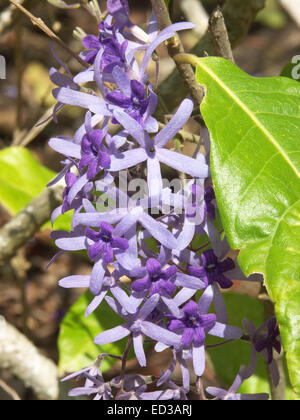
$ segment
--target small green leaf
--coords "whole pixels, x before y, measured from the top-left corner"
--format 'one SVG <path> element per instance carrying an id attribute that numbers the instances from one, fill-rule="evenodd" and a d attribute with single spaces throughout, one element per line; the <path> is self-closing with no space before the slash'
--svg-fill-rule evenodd
<path id="1" fill-rule="evenodd" d="M 34 198 L 44 190 L 47 184 L 55 175 L 55 173 L 46 168 L 36 161 L 28 149 L 17 147 L 10 147 L 0 151 L 0 199 L 1 203 L 11 214 L 15 215 L 20 211 Z"/>
<path id="2" fill-rule="evenodd" d="M 93 298 L 90 292 L 85 292 L 70 309 L 62 322 L 58 340 L 59 356 L 59 370 L 61 375 L 71 372 L 77 371 L 92 364 L 96 360 L 100 353 L 109 353 L 118 356 L 122 355 L 127 341 L 126 339 L 113 343 L 101 346 L 94 344 L 94 338 L 101 332 L 125 323 L 119 316 L 115 314 L 105 301 L 102 302 L 100 307 L 92 314 L 86 318 L 85 313 L 86 308 Z M 102 372 L 106 371 L 114 364 L 116 360 L 108 357 L 103 360 L 101 367 Z M 134 356 L 131 351 L 130 357 Z"/>
<path id="3" fill-rule="evenodd" d="M 0 151 L 0 201 L 7 211 L 14 216 L 18 213 L 25 207 L 38 195 L 45 189 L 47 185 L 57 174 L 39 163 L 33 156 L 28 149 L 19 147 L 10 147 Z M 56 220 L 55 229 L 69 230 L 71 223 L 71 214 L 67 213 Z M 51 224 L 49 222 L 46 227 L 51 228 Z"/>
<path id="4" fill-rule="evenodd" d="M 224 227 L 230 244 L 233 249 L 240 249 L 239 262 L 246 275 L 256 272 L 264 274 L 266 284 L 271 298 L 276 305 L 276 315 L 280 326 L 281 336 L 286 353 L 290 378 L 295 391 L 300 397 L 300 139 L 300 85 L 296 81 L 286 78 L 256 78 L 248 75 L 229 61 L 219 58 L 197 59 L 197 81 L 206 87 L 206 96 L 201 107 L 201 111 L 212 137 L 211 163 L 216 195 Z"/>

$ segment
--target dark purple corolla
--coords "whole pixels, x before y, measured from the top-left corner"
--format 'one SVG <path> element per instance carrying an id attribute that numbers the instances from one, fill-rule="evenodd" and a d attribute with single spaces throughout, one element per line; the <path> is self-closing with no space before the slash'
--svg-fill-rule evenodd
<path id="1" fill-rule="evenodd" d="M 166 311 L 175 316 L 180 316 L 181 312 L 178 306 L 172 298 L 172 297 L 177 289 L 175 283 L 178 270 L 174 265 L 164 269 L 162 263 L 158 260 L 154 258 L 150 258 L 146 263 L 145 269 L 139 268 L 136 270 L 131 270 L 130 275 L 134 274 L 135 271 L 143 273 L 144 277 L 132 282 L 133 299 L 138 301 L 143 298 L 149 293 L 149 297 L 158 294 L 165 306 Z"/>
<path id="2" fill-rule="evenodd" d="M 113 236 L 114 228 L 109 224 L 105 222 L 102 222 L 98 231 L 88 228 L 86 230 L 86 237 L 94 243 L 92 245 L 88 245 L 88 252 L 89 258 L 93 261 L 98 261 L 101 257 L 105 263 L 108 264 L 112 263 L 114 259 L 114 253 L 115 249 L 125 251 L 129 248 L 128 242 L 126 239 Z"/>
<path id="3" fill-rule="evenodd" d="M 148 260 L 146 264 L 146 270 L 147 274 L 144 278 L 136 280 L 132 283 L 132 289 L 137 292 L 149 291 L 149 296 L 156 294 L 156 293 L 160 295 L 165 293 L 170 296 L 174 294 L 176 290 L 176 285 L 174 284 L 174 280 L 178 270 L 175 266 L 171 266 L 164 270 L 160 262 L 153 258 Z"/>
<path id="4" fill-rule="evenodd" d="M 203 294 L 198 303 L 191 301 L 184 306 L 182 310 L 182 316 L 176 319 L 171 317 L 166 327 L 171 331 L 176 333 L 180 338 L 181 346 L 182 350 L 191 349 L 192 353 L 194 369 L 197 376 L 202 376 L 205 368 L 205 344 L 206 334 L 207 334 L 228 339 L 238 339 L 243 335 L 243 331 L 239 328 L 217 322 L 217 318 L 215 314 L 207 314 L 211 305 L 213 299 L 213 295 L 211 289 L 207 289 Z M 158 351 L 163 349 L 160 344 L 157 347 Z"/>
<path id="5" fill-rule="evenodd" d="M 120 28 L 122 28 L 126 26 L 130 27 L 132 24 L 129 19 L 129 15 L 130 11 L 129 7 L 128 2 L 127 0 L 108 0 L 107 3 L 107 10 L 109 14 L 113 16 L 117 24 Z"/>
<path id="6" fill-rule="evenodd" d="M 257 363 L 257 353 L 260 353 L 263 357 L 268 365 L 273 379 L 274 384 L 277 388 L 280 380 L 280 376 L 278 367 L 273 354 L 273 350 L 280 354 L 281 352 L 280 332 L 278 326 L 277 321 L 275 317 L 273 317 L 257 329 L 256 328 L 253 323 L 248 320 L 244 320 L 243 324 L 247 331 L 249 335 L 251 342 L 251 354 L 252 356 L 250 365 L 248 369 L 249 371 L 249 375 L 254 373 L 256 369 Z"/>
<path id="7" fill-rule="evenodd" d="M 143 121 L 143 117 L 146 112 L 149 105 L 150 99 L 147 95 L 144 86 L 136 80 L 130 80 L 130 92 L 128 92 L 128 96 L 122 92 L 116 90 L 111 92 L 106 95 L 106 99 L 112 104 L 124 109 L 131 117 L 141 124 Z M 119 123 L 115 118 L 112 122 Z"/>
<path id="8" fill-rule="evenodd" d="M 215 283 L 218 283 L 222 289 L 227 289 L 232 288 L 233 282 L 223 274 L 234 269 L 235 265 L 234 261 L 230 257 L 222 261 L 219 260 L 212 249 L 202 252 L 202 259 L 203 265 L 200 267 L 189 267 L 189 273 L 193 276 L 202 279 L 207 287 Z"/>
<path id="9" fill-rule="evenodd" d="M 260 329 L 257 333 L 257 340 L 255 346 L 256 351 L 260 353 L 265 352 L 267 355 L 267 364 L 271 364 L 274 358 L 273 355 L 274 348 L 279 355 L 281 352 L 281 342 L 279 341 L 280 333 L 277 321 L 275 317 L 272 317 L 267 323 L 267 335 L 260 336 Z"/>
<path id="10" fill-rule="evenodd" d="M 63 214 L 71 210 L 74 210 L 74 214 L 78 213 L 82 210 L 83 206 L 83 199 L 87 199 L 87 200 L 91 199 L 91 194 L 93 187 L 92 183 L 88 182 L 77 196 L 70 203 L 68 199 L 71 190 L 78 180 L 78 176 L 70 171 L 68 171 L 65 176 L 65 181 L 66 185 L 64 189 L 62 197 L 63 201 L 61 206 L 60 206 L 54 210 L 51 216 L 51 221 L 53 226 L 56 219 Z"/>
<path id="11" fill-rule="evenodd" d="M 104 277 L 107 271 L 108 264 L 112 263 L 116 253 L 123 253 L 128 249 L 129 245 L 127 240 L 114 234 L 114 228 L 109 224 L 103 221 L 99 226 L 98 230 L 87 228 L 85 232 L 79 227 L 75 232 L 53 232 L 52 237 L 57 240 L 55 242 L 58 247 L 65 251 L 75 251 L 87 249 L 88 253 L 90 259 L 95 262 L 91 276 L 90 289 L 93 294 L 98 295 L 102 289 Z"/>
<path id="12" fill-rule="evenodd" d="M 109 168 L 111 161 L 110 156 L 106 152 L 106 150 L 103 144 L 103 140 L 105 135 L 102 130 L 94 130 L 84 136 L 82 140 L 81 147 L 81 158 L 79 164 L 79 169 L 81 173 L 87 166 L 87 176 L 88 180 L 94 180 L 98 173 L 105 169 Z"/>
<path id="13" fill-rule="evenodd" d="M 86 167 L 87 169 L 87 176 L 89 180 L 93 180 L 101 170 L 109 168 L 111 162 L 110 157 L 105 151 L 103 144 L 104 134 L 101 130 L 93 130 L 92 132 L 85 135 L 82 140 L 81 147 L 81 158 L 79 164 L 79 169 L 81 174 Z"/>

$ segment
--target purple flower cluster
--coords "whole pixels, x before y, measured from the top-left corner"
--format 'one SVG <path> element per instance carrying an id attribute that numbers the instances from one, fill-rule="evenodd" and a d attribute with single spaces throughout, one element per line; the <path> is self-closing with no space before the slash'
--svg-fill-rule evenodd
<path id="1" fill-rule="evenodd" d="M 94 395 L 95 399 L 112 399 L 117 392 L 118 399 L 186 399 L 190 384 L 190 375 L 186 361 L 192 360 L 195 374 L 201 378 L 205 369 L 206 336 L 211 335 L 235 341 L 243 336 L 243 330 L 228 324 L 226 308 L 220 289 L 230 289 L 234 279 L 246 279 L 234 261 L 227 257 L 229 246 L 215 226 L 216 206 L 214 192 L 209 183 L 209 166 L 202 155 L 192 158 L 165 148 L 190 119 L 194 107 L 193 100 L 186 98 L 165 127 L 159 132 L 155 112 L 158 99 L 146 73 L 148 64 L 158 46 L 172 36 L 175 31 L 193 28 L 191 23 L 178 23 L 160 32 L 154 15 L 150 19 L 147 33 L 130 21 L 127 0 L 107 0 L 107 17 L 100 23 L 98 36 L 88 35 L 82 41 L 86 49 L 80 56 L 91 66 L 73 78 L 62 75 L 52 68 L 50 77 L 58 85 L 53 94 L 61 107 L 66 104 L 84 108 L 86 112 L 85 120 L 72 138 L 62 137 L 52 138 L 49 143 L 52 148 L 64 156 L 63 169 L 53 183 L 65 177 L 66 185 L 63 195 L 63 205 L 53 212 L 52 221 L 65 212 L 73 210 L 72 232 L 55 231 L 51 235 L 62 252 L 85 250 L 93 266 L 91 273 L 85 276 L 71 276 L 60 280 L 60 286 L 67 288 L 89 288 L 94 297 L 86 311 L 88 317 L 105 300 L 114 312 L 124 320 L 123 324 L 102 332 L 94 340 L 99 347 L 128 337 L 133 346 L 139 365 L 146 366 L 147 360 L 144 348 L 145 338 L 154 342 L 158 352 L 170 347 L 174 355 L 173 362 L 157 381 L 157 387 L 163 386 L 162 391 L 148 392 L 146 380 L 138 375 L 125 375 L 105 383 L 98 365 L 87 368 L 67 378 L 79 377 L 85 381 L 84 386 L 71 390 L 71 395 Z M 133 194 L 124 192 L 117 178 L 120 171 L 124 171 L 131 179 L 136 177 L 137 167 L 142 178 L 146 175 L 147 195 L 136 199 Z M 193 178 L 177 191 L 165 187 L 162 175 L 162 164 Z M 253 345 L 257 351 L 266 351 L 271 364 L 271 348 L 279 349 L 276 330 L 271 324 L 269 328 L 269 338 L 262 338 Z M 239 386 L 235 385 L 228 391 L 208 389 L 208 393 L 220 399 L 241 399 L 237 393 Z M 208 236 L 212 248 L 201 252 L 191 248 L 194 237 Z M 170 378 L 177 362 L 181 367 L 183 379 L 182 387 L 175 385 Z M 96 93 L 83 91 L 81 84 L 94 81 Z M 236 383 L 240 384 L 253 369 L 249 367 L 240 374 Z M 140 66 L 136 59 L 136 51 L 144 51 L 144 57 Z M 124 276 L 132 281 L 130 287 L 123 282 Z M 112 124 L 117 134 L 110 135 Z M 254 344 L 253 330 L 250 336 Z M 156 243 L 150 247 L 149 240 Z M 210 312 L 213 304 L 215 312 Z M 254 276 L 253 281 L 261 280 Z"/>

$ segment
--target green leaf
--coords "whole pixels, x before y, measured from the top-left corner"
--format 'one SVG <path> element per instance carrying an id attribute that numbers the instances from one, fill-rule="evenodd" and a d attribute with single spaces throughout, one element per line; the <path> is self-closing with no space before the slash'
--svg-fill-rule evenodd
<path id="1" fill-rule="evenodd" d="M 87 307 L 93 298 L 90 292 L 85 292 L 70 309 L 62 322 L 58 340 L 59 356 L 59 370 L 61 375 L 71 372 L 77 371 L 92 364 L 96 360 L 100 353 L 109 353 L 118 356 L 122 355 L 127 341 L 126 338 L 117 342 L 101 346 L 94 344 L 94 338 L 101 332 L 125 323 L 117 314 L 116 315 L 104 300 L 100 307 L 92 314 L 86 318 L 84 314 Z M 102 373 L 106 371 L 114 364 L 116 360 L 111 358 L 105 357 L 101 366 Z M 134 357 L 131 351 L 129 357 Z"/>
<path id="2" fill-rule="evenodd" d="M 25 207 L 38 195 L 45 189 L 47 185 L 57 174 L 42 165 L 34 158 L 28 149 L 19 147 L 10 147 L 0 151 L 0 201 L 10 214 L 15 215 Z M 71 223 L 71 214 L 69 213 L 59 218 L 55 224 L 55 229 L 69 230 Z M 49 222 L 46 227 L 51 228 L 51 224 Z"/>
<path id="3" fill-rule="evenodd" d="M 8 211 L 14 215 L 20 211 L 34 198 L 44 190 L 47 184 L 55 175 L 55 173 L 46 168 L 36 161 L 28 149 L 17 147 L 10 147 L 0 151 L 0 199 L 1 203 Z"/>
<path id="4" fill-rule="evenodd" d="M 276 306 L 276 313 L 286 354 L 291 381 L 295 391 L 300 397 L 300 181 L 300 143 L 299 139 L 300 121 L 300 85 L 293 80 L 285 78 L 256 78 L 248 75 L 230 62 L 220 58 L 197 59 L 197 81 L 206 87 L 207 94 L 201 106 L 201 110 L 212 137 L 211 163 L 217 199 L 223 223 L 230 245 L 235 249 L 240 249 L 239 262 L 246 275 L 256 272 L 263 273 L 270 296 Z"/>

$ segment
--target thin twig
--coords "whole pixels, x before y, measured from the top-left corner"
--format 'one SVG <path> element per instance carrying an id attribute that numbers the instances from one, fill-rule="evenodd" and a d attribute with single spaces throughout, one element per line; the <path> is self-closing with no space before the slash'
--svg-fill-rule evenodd
<path id="1" fill-rule="evenodd" d="M 122 364 L 120 376 L 121 380 L 123 381 L 125 375 L 126 365 L 128 357 L 131 347 L 133 343 L 133 335 L 131 334 L 128 341 L 124 352 L 122 358 Z"/>
<path id="2" fill-rule="evenodd" d="M 195 78 L 194 72 L 191 66 L 185 63 L 181 63 L 175 62 L 179 72 L 193 97 L 198 106 L 202 101 L 204 95 L 204 91 L 203 87 L 198 84 Z M 167 7 L 164 0 L 151 0 L 152 6 L 155 14 L 157 18 L 159 25 L 161 31 L 166 28 L 172 24 Z M 177 34 L 167 42 L 167 46 L 169 54 L 172 58 L 178 54 L 184 53 L 184 48 L 182 44 L 178 35 Z"/>
<path id="3" fill-rule="evenodd" d="M 54 105 L 48 109 L 39 119 L 33 127 L 23 136 L 22 135 L 22 139 L 16 139 L 16 145 L 23 147 L 25 147 L 35 139 L 52 121 L 53 119 L 53 114 L 55 107 L 55 105 Z M 56 115 L 57 115 L 61 112 L 62 108 L 56 111 Z"/>
<path id="4" fill-rule="evenodd" d="M 16 137 L 17 138 L 22 129 L 22 107 L 23 103 L 22 96 L 22 87 L 23 65 L 23 60 L 22 37 L 22 24 L 23 16 L 19 10 L 17 11 L 15 29 L 16 34 L 15 51 L 15 65 L 17 76 L 17 91 L 16 114 L 16 124 L 14 134 L 14 141 Z"/>
<path id="5" fill-rule="evenodd" d="M 79 62 L 81 65 L 87 68 L 90 66 L 76 54 L 45 24 L 42 19 L 38 18 L 37 18 L 30 12 L 21 5 L 19 4 L 14 0 L 9 0 L 12 4 L 21 10 L 24 14 L 30 18 L 33 24 L 33 25 L 37 26 L 51 39 L 57 43 Z"/>
<path id="6" fill-rule="evenodd" d="M 197 393 L 199 397 L 199 400 L 205 401 L 206 399 L 206 397 L 204 389 L 203 382 L 201 377 L 200 376 L 197 380 L 196 385 Z"/>
<path id="7" fill-rule="evenodd" d="M 225 23 L 224 17 L 221 8 L 217 7 L 213 12 L 209 20 L 209 29 L 212 39 L 214 45 L 216 50 L 216 55 L 224 58 L 234 63 L 234 59 L 228 34 Z"/>
<path id="8" fill-rule="evenodd" d="M 235 48 L 247 35 L 250 27 L 254 20 L 258 12 L 264 8 L 266 0 L 227 0 L 222 10 L 229 36 L 229 38 L 232 48 Z M 160 86 L 159 90 L 160 98 L 160 102 L 165 104 L 167 108 L 175 107 L 179 105 L 182 100 L 189 94 L 189 89 L 181 82 L 181 78 L 176 69 Z M 199 57 L 205 55 L 206 51 L 210 56 L 214 56 L 216 52 L 210 34 L 207 32 L 192 50 L 191 53 Z M 163 111 L 158 107 L 158 113 Z M 156 0 L 152 1 L 156 4 Z"/>
<path id="9" fill-rule="evenodd" d="M 206 348 L 209 349 L 217 348 L 227 344 L 229 344 L 236 341 L 237 340 L 230 339 L 232 340 L 227 340 L 223 342 L 213 345 L 207 345 Z"/>
<path id="10" fill-rule="evenodd" d="M 7 384 L 0 378 L 0 387 L 15 401 L 21 401 L 21 399 L 17 392 Z"/>

